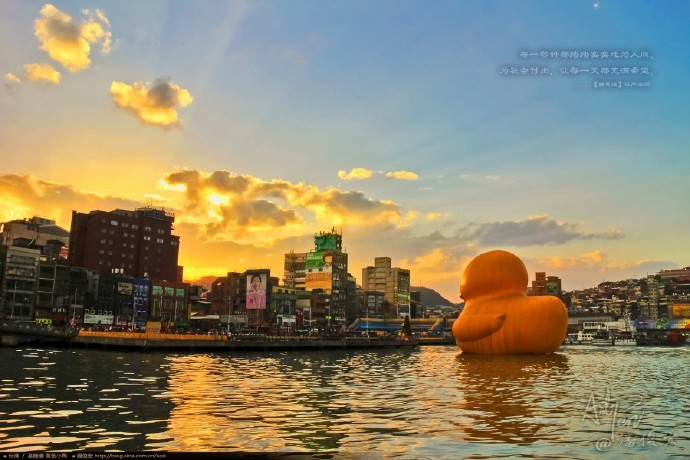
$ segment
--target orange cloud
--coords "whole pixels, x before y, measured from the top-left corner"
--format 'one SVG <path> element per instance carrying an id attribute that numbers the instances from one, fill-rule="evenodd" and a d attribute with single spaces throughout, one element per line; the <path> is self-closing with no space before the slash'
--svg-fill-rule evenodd
<path id="1" fill-rule="evenodd" d="M 105 196 L 94 193 L 80 191 L 71 186 L 54 182 L 44 181 L 33 176 L 9 174 L 0 176 L 0 194 L 3 198 L 0 208 L 0 221 L 4 221 L 31 216 L 37 213 L 44 213 L 42 217 L 54 219 L 63 227 L 69 228 L 71 223 L 71 210 L 77 210 L 83 212 L 88 212 L 95 209 L 102 209 L 131 208 L 140 206 L 140 204 L 132 201 L 110 196 Z"/>
<path id="2" fill-rule="evenodd" d="M 376 175 L 383 175 L 388 178 L 403 180 L 418 180 L 419 177 L 416 173 L 407 171 L 396 171 L 390 172 L 378 171 L 376 172 L 366 168 L 354 168 L 349 172 L 342 170 L 338 170 L 338 177 L 343 180 L 361 180 L 373 178 Z"/>
<path id="3" fill-rule="evenodd" d="M 34 82 L 45 82 L 53 84 L 59 84 L 61 75 L 50 64 L 26 64 L 24 67 L 28 80 Z"/>
<path id="4" fill-rule="evenodd" d="M 248 175 L 239 175 L 225 171 L 217 171 L 210 173 L 194 170 L 182 170 L 169 173 L 162 178 L 161 183 L 165 189 L 183 193 L 185 210 L 189 213 L 188 221 L 202 225 L 210 236 L 227 231 L 235 237 L 263 229 L 291 227 L 302 227 L 307 217 L 325 220 L 331 225 L 369 225 L 383 223 L 400 227 L 406 225 L 417 216 L 413 211 L 404 212 L 395 202 L 384 200 L 373 200 L 360 192 L 346 191 L 335 188 L 321 189 L 313 185 L 277 180 L 267 181 Z"/>
<path id="5" fill-rule="evenodd" d="M 177 107 L 186 107 L 192 103 L 193 99 L 188 90 L 182 88 L 175 84 L 162 79 L 158 79 L 151 85 L 141 82 L 136 82 L 131 86 L 121 82 L 112 82 L 110 91 L 116 105 L 130 112 L 146 124 L 167 128 L 167 127 L 180 126 L 180 122 L 178 118 Z"/>
<path id="6" fill-rule="evenodd" d="M 417 180 L 420 178 L 419 177 L 416 173 L 407 171 L 396 171 L 394 172 L 389 172 L 385 173 L 386 177 L 391 178 L 403 180 Z"/>
<path id="7" fill-rule="evenodd" d="M 349 172 L 342 170 L 338 171 L 338 176 L 340 179 L 347 180 L 363 179 L 367 179 L 371 178 L 374 173 L 373 171 L 365 168 L 354 168 Z"/>
<path id="8" fill-rule="evenodd" d="M 47 52 L 52 59 L 58 62 L 71 72 L 76 72 L 84 70 L 90 67 L 91 61 L 90 57 L 92 44 L 100 42 L 102 46 L 102 51 L 105 55 L 110 52 L 111 35 L 109 23 L 107 17 L 99 10 L 94 11 L 84 10 L 83 14 L 87 17 L 82 20 L 76 21 L 69 15 L 61 11 L 51 4 L 45 4 L 40 12 L 41 17 L 34 22 L 35 34 L 41 43 L 41 49 Z"/>

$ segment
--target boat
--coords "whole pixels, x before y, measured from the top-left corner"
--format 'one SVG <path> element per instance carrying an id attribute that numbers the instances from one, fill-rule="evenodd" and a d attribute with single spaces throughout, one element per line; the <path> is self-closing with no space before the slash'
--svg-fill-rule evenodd
<path id="1" fill-rule="evenodd" d="M 593 339 L 593 334 L 581 330 L 576 333 L 571 333 L 567 334 L 564 344 L 573 345 L 578 344 L 590 344 Z"/>
<path id="2" fill-rule="evenodd" d="M 214 335 L 161 333 L 157 332 L 127 332 L 93 331 L 80 330 L 78 334 L 68 342 L 72 346 L 114 349 L 175 350 L 186 351 L 212 350 L 223 351 L 281 351 L 343 349 L 410 348 L 418 346 L 418 340 L 413 337 L 396 337 L 314 336 L 269 336 L 260 334 Z"/>
<path id="3" fill-rule="evenodd" d="M 614 346 L 637 346 L 637 341 L 635 337 L 631 331 L 624 331 L 613 334 L 613 342 Z"/>
<path id="4" fill-rule="evenodd" d="M 667 329 L 638 329 L 637 332 L 636 342 L 637 346 L 682 346 L 686 341 L 686 337 L 681 330 Z"/>
<path id="5" fill-rule="evenodd" d="M 597 346 L 614 346 L 614 340 L 610 336 L 609 331 L 599 331 L 594 333 L 592 339 L 591 344 Z"/>

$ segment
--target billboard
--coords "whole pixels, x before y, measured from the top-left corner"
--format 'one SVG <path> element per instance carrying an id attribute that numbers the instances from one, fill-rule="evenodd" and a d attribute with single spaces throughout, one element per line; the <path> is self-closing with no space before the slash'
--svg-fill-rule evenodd
<path id="1" fill-rule="evenodd" d="M 246 309 L 250 310 L 266 309 L 266 289 L 268 274 L 266 273 L 251 273 L 247 275 Z"/>
<path id="2" fill-rule="evenodd" d="M 671 307 L 671 318 L 676 319 L 683 319 L 690 318 L 690 303 L 675 302 Z"/>
<path id="3" fill-rule="evenodd" d="M 316 268 L 324 266 L 324 256 L 323 252 L 317 252 L 313 252 L 307 253 L 306 258 L 306 268 Z"/>
<path id="4" fill-rule="evenodd" d="M 119 282 L 117 283 L 118 287 L 118 293 L 121 294 L 128 295 L 132 295 L 133 288 L 133 284 L 131 283 L 123 282 Z"/>

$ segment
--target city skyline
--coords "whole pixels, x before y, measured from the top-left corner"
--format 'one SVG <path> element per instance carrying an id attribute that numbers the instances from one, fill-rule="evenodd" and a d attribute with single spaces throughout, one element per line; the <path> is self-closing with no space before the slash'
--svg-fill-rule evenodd
<path id="1" fill-rule="evenodd" d="M 378 257 L 391 257 L 394 266 L 411 270 L 411 285 L 431 287 L 453 302 L 459 302 L 459 281 L 466 264 L 477 254 L 498 248 L 513 252 L 525 262 L 532 281 L 536 271 L 560 277 L 567 291 L 690 265 L 690 244 L 684 231 L 690 224 L 685 198 L 690 190 L 687 124 L 690 94 L 681 85 L 690 68 L 689 6 L 686 2 L 610 1 L 522 2 L 422 1 L 338 2 L 221 2 L 210 4 L 170 0 L 121 5 L 102 1 L 29 2 L 11 1 L 0 3 L 0 76 L 0 136 L 2 148 L 0 221 L 42 216 L 69 230 L 72 211 L 128 209 L 151 205 L 173 210 L 186 281 L 263 267 L 282 278 L 284 253 L 309 251 L 315 233 L 335 227 L 340 231 L 354 277 Z"/>

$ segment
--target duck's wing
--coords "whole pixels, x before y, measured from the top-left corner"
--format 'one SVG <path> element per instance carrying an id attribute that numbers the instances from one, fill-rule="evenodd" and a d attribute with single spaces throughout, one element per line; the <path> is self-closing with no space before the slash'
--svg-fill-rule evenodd
<path id="1" fill-rule="evenodd" d="M 453 331 L 456 339 L 463 342 L 469 342 L 481 339 L 489 336 L 500 329 L 505 321 L 506 313 L 490 313 L 484 314 L 478 313 L 463 316 Z"/>

